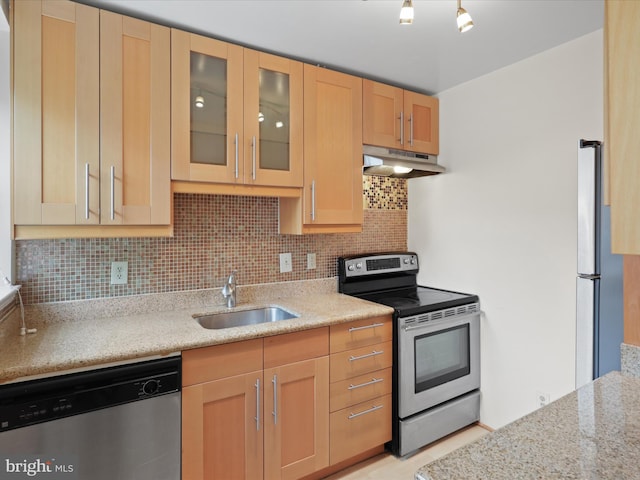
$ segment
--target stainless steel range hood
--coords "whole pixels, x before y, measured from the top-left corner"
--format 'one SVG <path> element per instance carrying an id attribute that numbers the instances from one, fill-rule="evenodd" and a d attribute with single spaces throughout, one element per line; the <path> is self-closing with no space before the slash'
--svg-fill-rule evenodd
<path id="1" fill-rule="evenodd" d="M 367 145 L 363 145 L 364 162 L 363 171 L 364 175 L 375 175 L 396 178 L 411 178 L 438 174 L 447 171 L 437 164 L 437 156 L 416 153 Z"/>

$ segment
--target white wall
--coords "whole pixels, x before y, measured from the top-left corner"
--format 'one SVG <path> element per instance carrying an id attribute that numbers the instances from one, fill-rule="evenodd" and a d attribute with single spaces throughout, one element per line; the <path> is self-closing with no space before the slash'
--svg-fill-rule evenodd
<path id="1" fill-rule="evenodd" d="M 409 181 L 409 248 L 418 252 L 421 259 L 420 283 L 427 285 L 479 294 L 482 308 L 482 394 L 481 421 L 494 428 L 499 427 L 537 408 L 536 391 L 549 392 L 552 400 L 574 389 L 575 351 L 576 188 L 577 143 L 580 138 L 603 139 L 603 98 L 602 29 L 590 34 L 439 94 L 440 102 L 440 163 L 448 169 L 447 174 Z"/>
<path id="2" fill-rule="evenodd" d="M 0 27 L 0 270 L 11 278 L 13 264 L 11 251 L 12 243 L 10 237 L 11 233 L 10 198 L 10 87 L 9 79 L 10 65 L 10 33 Z M 0 12 L 0 22 L 5 22 L 4 15 Z"/>

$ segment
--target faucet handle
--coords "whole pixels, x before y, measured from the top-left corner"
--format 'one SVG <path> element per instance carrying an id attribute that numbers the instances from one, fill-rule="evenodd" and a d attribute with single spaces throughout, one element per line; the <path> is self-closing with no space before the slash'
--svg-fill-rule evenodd
<path id="1" fill-rule="evenodd" d="M 227 280 L 227 285 L 235 284 L 235 276 L 237 272 L 237 270 L 233 270 L 230 274 Z"/>

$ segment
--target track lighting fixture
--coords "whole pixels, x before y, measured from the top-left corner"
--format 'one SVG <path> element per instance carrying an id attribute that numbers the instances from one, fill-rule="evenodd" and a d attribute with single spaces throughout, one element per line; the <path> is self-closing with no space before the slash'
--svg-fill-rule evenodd
<path id="1" fill-rule="evenodd" d="M 461 34 L 473 28 L 474 24 L 471 17 L 467 11 L 461 6 L 461 0 L 457 0 L 457 27 Z"/>
<path id="2" fill-rule="evenodd" d="M 402 25 L 413 24 L 414 12 L 412 0 L 403 0 L 403 2 L 400 13 L 399 22 Z"/>
<path id="3" fill-rule="evenodd" d="M 473 28 L 474 24 L 470 15 L 461 5 L 461 0 L 457 0 L 457 27 L 460 32 L 463 33 Z M 403 0 L 403 1 L 400 13 L 399 22 L 402 25 L 412 24 L 414 17 L 414 9 L 412 0 Z"/>

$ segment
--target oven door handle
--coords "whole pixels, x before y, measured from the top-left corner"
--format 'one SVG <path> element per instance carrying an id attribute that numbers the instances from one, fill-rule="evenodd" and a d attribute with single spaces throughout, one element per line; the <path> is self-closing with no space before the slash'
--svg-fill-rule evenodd
<path id="1" fill-rule="evenodd" d="M 436 327 L 442 325 L 449 324 L 453 321 L 455 322 L 451 325 L 456 325 L 461 323 L 465 323 L 468 319 L 475 316 L 479 317 L 482 312 L 478 311 L 452 317 L 447 317 L 433 321 L 428 321 L 414 325 L 406 325 L 401 328 L 406 332 L 422 329 L 430 327 Z"/>
<path id="2" fill-rule="evenodd" d="M 355 361 L 375 356 L 383 354 L 384 352 L 383 350 L 379 351 L 373 350 L 371 353 L 359 356 L 353 356 L 353 355 L 349 357 L 349 361 Z"/>

